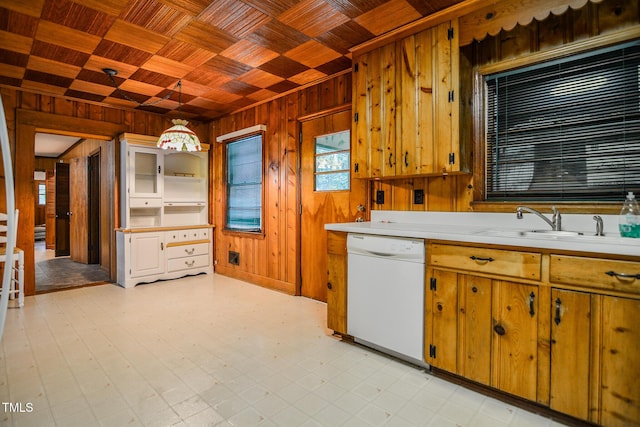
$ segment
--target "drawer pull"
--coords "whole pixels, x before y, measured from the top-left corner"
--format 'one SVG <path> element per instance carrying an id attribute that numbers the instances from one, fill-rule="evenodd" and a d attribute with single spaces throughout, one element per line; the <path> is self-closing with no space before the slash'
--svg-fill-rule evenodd
<path id="1" fill-rule="evenodd" d="M 195 248 L 191 248 L 190 250 L 185 248 L 185 254 L 186 252 L 189 256 L 190 255 L 194 254 L 195 250 Z"/>
<path id="2" fill-rule="evenodd" d="M 608 271 L 604 273 L 612 277 L 625 278 L 640 279 L 640 274 L 635 274 L 619 273 L 612 271 Z"/>
<path id="3" fill-rule="evenodd" d="M 191 267 L 195 264 L 195 260 L 190 260 L 192 261 L 185 261 L 185 265 L 189 266 L 187 267 Z"/>
<path id="4" fill-rule="evenodd" d="M 493 329 L 499 336 L 501 336 L 505 335 L 506 332 L 503 326 L 499 324 L 496 324 Z"/>
<path id="5" fill-rule="evenodd" d="M 470 260 L 471 259 L 475 261 L 482 262 L 491 262 L 495 260 L 491 257 L 486 258 L 482 257 L 470 256 Z"/>
<path id="6" fill-rule="evenodd" d="M 392 161 L 393 155 L 394 154 L 390 153 L 389 158 L 389 167 L 393 167 L 393 163 Z"/>
<path id="7" fill-rule="evenodd" d="M 554 321 L 556 325 L 559 325 L 561 321 L 560 314 L 561 306 L 562 302 L 561 302 L 560 298 L 557 298 L 555 302 L 556 303 L 555 308 L 556 308 L 555 313 Z"/>
<path id="8" fill-rule="evenodd" d="M 529 313 L 532 318 L 535 315 L 534 304 L 535 295 L 534 292 L 531 292 L 529 297 L 529 301 L 530 311 Z"/>

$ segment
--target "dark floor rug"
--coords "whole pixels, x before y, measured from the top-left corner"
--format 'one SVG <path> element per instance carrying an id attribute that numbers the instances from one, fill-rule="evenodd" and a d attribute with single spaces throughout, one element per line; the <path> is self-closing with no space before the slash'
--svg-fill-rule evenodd
<path id="1" fill-rule="evenodd" d="M 54 259 L 43 260 L 36 263 L 36 293 L 43 293 L 68 288 L 85 286 L 91 284 L 101 284 L 110 281 L 109 273 L 101 268 L 100 264 L 84 264 L 73 261 L 68 257 L 59 257 Z"/>

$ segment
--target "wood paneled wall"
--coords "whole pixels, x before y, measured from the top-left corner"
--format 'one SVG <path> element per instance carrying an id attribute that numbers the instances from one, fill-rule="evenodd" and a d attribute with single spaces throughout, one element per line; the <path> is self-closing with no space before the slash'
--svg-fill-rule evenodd
<path id="1" fill-rule="evenodd" d="M 242 111 L 212 123 L 212 142 L 218 136 L 263 123 L 267 127 L 264 144 L 265 155 L 264 196 L 264 224 L 265 234 L 261 236 L 250 236 L 240 233 L 232 233 L 224 231 L 223 192 L 224 169 L 222 143 L 213 142 L 211 164 L 213 168 L 215 197 L 211 207 L 214 211 L 216 271 L 290 294 L 295 294 L 299 271 L 299 234 L 300 230 L 299 199 L 299 137 L 300 127 L 298 118 L 328 110 L 351 102 L 351 73 L 332 78 L 323 83 Z M 228 263 L 228 251 L 240 252 L 240 262 L 238 266 Z"/>
<path id="2" fill-rule="evenodd" d="M 467 176 L 436 177 L 405 180 L 389 180 L 373 181 L 371 190 L 372 209 L 444 211 L 513 211 L 516 207 L 507 203 L 483 204 L 484 196 L 484 162 L 485 148 L 481 124 L 484 119 L 481 99 L 474 96 L 474 81 L 476 77 L 472 70 L 486 65 L 525 58 L 529 55 L 562 47 L 574 42 L 589 40 L 596 36 L 619 32 L 640 25 L 640 7 L 637 0 L 603 0 L 600 4 L 588 3 L 582 8 L 575 10 L 570 8 L 562 15 L 551 15 L 543 21 L 534 20 L 527 26 L 518 25 L 510 31 L 502 31 L 497 35 L 461 48 L 461 138 L 470 138 L 474 147 L 473 158 L 474 174 Z M 567 212 L 581 212 L 616 213 L 620 206 L 607 204 L 593 205 L 566 204 L 561 208 Z M 424 189 L 425 202 L 422 206 L 413 204 L 413 189 Z M 385 203 L 381 205 L 373 203 L 376 190 L 385 190 Z"/>
<path id="3" fill-rule="evenodd" d="M 5 88 L 0 89 L 6 115 L 12 153 L 15 182 L 16 205 L 20 212 L 20 218 L 17 245 L 25 250 L 25 293 L 32 296 L 35 292 L 34 237 L 34 179 L 35 161 L 34 144 L 36 131 L 91 136 L 107 137 L 113 139 L 122 132 L 158 135 L 171 124 L 169 118 L 142 111 L 129 111 L 57 97 Z M 108 181 L 100 205 L 107 211 L 102 214 L 103 221 L 108 221 L 105 230 L 109 230 L 108 240 L 102 243 L 102 254 L 109 257 L 109 268 L 112 279 L 116 277 L 115 237 L 114 228 L 119 225 L 118 214 L 119 151 L 114 142 L 107 143 L 109 155 L 102 159 L 109 162 L 108 171 L 104 175 Z M 191 123 L 191 128 L 195 130 L 203 142 L 208 142 L 208 126 L 197 123 Z M 6 198 L 4 186 L 4 173 L 0 173 L 0 210 L 5 209 Z"/>

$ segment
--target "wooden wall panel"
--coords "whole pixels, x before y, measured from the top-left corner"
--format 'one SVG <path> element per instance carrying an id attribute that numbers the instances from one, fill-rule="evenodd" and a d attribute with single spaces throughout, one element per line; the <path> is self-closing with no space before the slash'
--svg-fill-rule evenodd
<path id="1" fill-rule="evenodd" d="M 483 201 L 484 190 L 474 185 L 482 186 L 484 182 L 484 142 L 482 134 L 483 111 L 481 99 L 473 95 L 475 73 L 471 72 L 472 68 L 526 57 L 531 54 L 561 47 L 572 42 L 586 40 L 597 35 L 608 34 L 640 24 L 640 7 L 637 0 L 606 0 L 599 4 L 589 3 L 579 10 L 570 9 L 562 15 L 551 15 L 543 21 L 534 20 L 527 26 L 516 25 L 511 31 L 502 31 L 495 36 L 489 36 L 480 42 L 476 42 L 461 49 L 461 63 L 464 68 L 461 72 L 461 98 L 466 103 L 461 106 L 461 137 L 473 145 L 474 167 L 473 176 L 464 175 L 403 180 L 386 180 L 370 182 L 372 209 L 451 211 L 489 210 L 512 211 L 516 208 L 509 204 L 494 204 L 483 206 L 473 201 Z M 423 188 L 425 192 L 425 205 L 415 206 L 406 194 L 417 188 Z M 381 205 L 375 204 L 375 191 L 379 189 L 385 189 L 385 203 Z M 563 207 L 564 211 L 578 212 L 582 207 L 574 204 Z M 613 207 L 601 206 L 601 213 L 615 213 Z"/>
<path id="2" fill-rule="evenodd" d="M 328 110 L 351 102 L 351 73 L 337 76 L 320 84 L 286 96 L 252 107 L 215 121 L 211 124 L 212 142 L 218 136 L 262 123 L 267 126 L 265 137 L 264 214 L 265 236 L 250 236 L 224 231 L 223 190 L 224 171 L 223 146 L 215 141 L 212 148 L 214 189 L 212 213 L 215 226 L 215 259 L 217 272 L 291 294 L 298 292 L 299 278 L 299 237 L 300 233 L 299 196 L 299 126 L 298 118 Z M 240 266 L 235 266 L 228 263 L 228 251 L 240 251 Z"/>

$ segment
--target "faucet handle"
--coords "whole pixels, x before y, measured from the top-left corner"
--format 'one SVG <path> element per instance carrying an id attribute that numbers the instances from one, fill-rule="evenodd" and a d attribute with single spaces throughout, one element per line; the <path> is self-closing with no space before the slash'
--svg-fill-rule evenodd
<path id="1" fill-rule="evenodd" d="M 603 230 L 603 221 L 602 217 L 598 215 L 594 215 L 593 218 L 596 222 L 596 236 L 602 236 L 604 235 Z"/>

